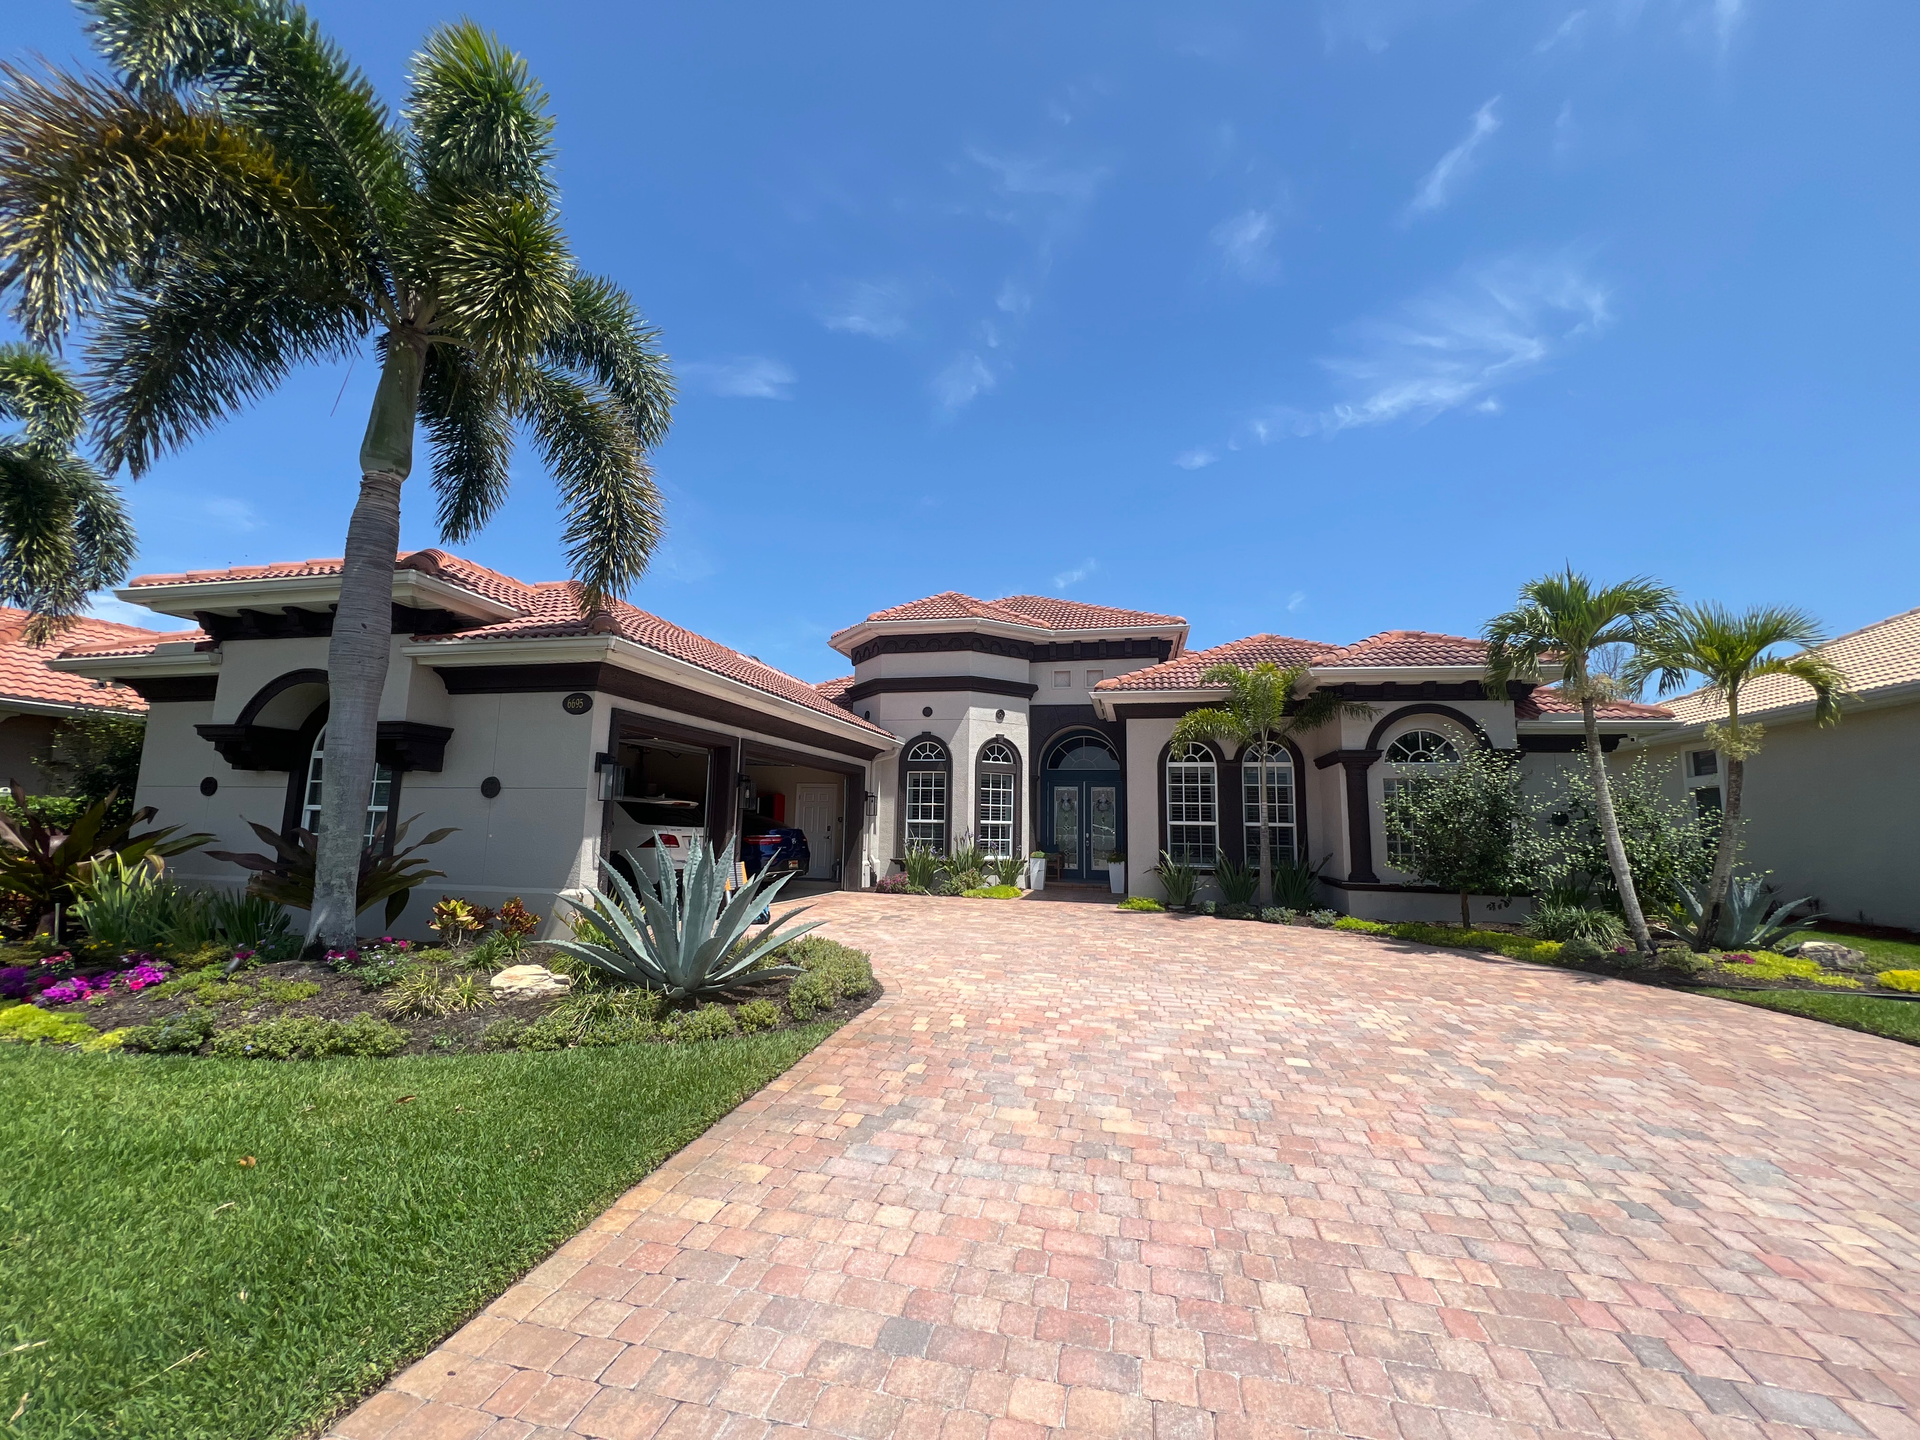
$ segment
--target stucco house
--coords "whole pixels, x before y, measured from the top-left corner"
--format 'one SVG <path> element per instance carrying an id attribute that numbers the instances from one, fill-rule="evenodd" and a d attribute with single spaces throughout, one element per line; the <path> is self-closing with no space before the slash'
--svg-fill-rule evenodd
<path id="1" fill-rule="evenodd" d="M 1380 816 L 1386 787 L 1473 744 L 1520 751 L 1531 770 L 1569 763 L 1580 746 L 1579 714 L 1550 688 L 1516 685 L 1489 699 L 1480 641 L 1419 631 L 1389 631 L 1346 646 L 1264 634 L 1194 653 L 1182 617 L 1027 595 L 985 601 L 952 591 L 876 612 L 830 637 L 854 671 L 816 687 L 627 604 L 580 617 L 571 582 L 525 583 L 435 549 L 398 556 L 393 591 L 395 638 L 380 722 L 380 772 L 369 800 L 368 835 L 390 814 L 460 829 L 432 851 L 441 889 L 493 905 L 515 894 L 550 916 L 554 895 L 593 879 L 600 857 L 638 843 L 726 842 L 748 818 L 779 813 L 807 834 L 815 881 L 862 888 L 891 872 L 912 845 L 944 849 L 963 836 L 1001 855 L 1052 852 L 1059 883 L 1106 884 L 1110 856 L 1124 853 L 1131 892 L 1159 896 L 1151 866 L 1164 850 L 1209 870 L 1219 857 L 1246 860 L 1263 801 L 1241 754 L 1206 745 L 1173 756 L 1168 745 L 1177 716 L 1219 696 L 1198 678 L 1214 662 L 1308 664 L 1310 679 L 1372 709 L 1281 747 L 1266 798 L 1278 855 L 1322 858 L 1329 903 L 1361 916 L 1444 918 L 1458 910 L 1396 868 Z M 151 708 L 139 796 L 166 820 L 217 834 L 221 848 L 258 848 L 245 823 L 311 825 L 325 778 L 326 652 L 341 562 L 313 561 L 139 578 L 119 593 L 131 602 L 199 623 L 194 633 L 70 647 L 59 669 L 131 687 Z M 1645 744 L 1676 725 L 1661 707 L 1619 704 L 1603 710 L 1604 747 Z M 195 853 L 173 862 L 177 874 L 203 884 L 236 884 L 235 869 Z"/>
<path id="2" fill-rule="evenodd" d="M 0 606 L 0 787 L 18 785 L 31 794 L 49 788 L 40 766 L 50 758 L 54 738 L 62 721 L 101 712 L 132 717 L 142 715 L 147 707 L 139 695 L 126 687 L 50 668 L 48 663 L 73 646 L 108 645 L 134 646 L 152 644 L 162 638 L 160 632 L 91 617 L 77 617 L 63 633 L 43 643 L 29 643 L 25 633 L 30 616 L 24 610 Z"/>
<path id="3" fill-rule="evenodd" d="M 1839 725 L 1821 730 L 1812 721 L 1812 693 L 1802 682 L 1787 676 L 1765 676 L 1742 690 L 1742 716 L 1764 726 L 1764 748 L 1746 762 L 1742 801 L 1744 861 L 1765 872 L 1782 899 L 1813 895 L 1820 909 L 1835 919 L 1920 930 L 1920 776 L 1913 759 L 1920 751 L 1920 608 L 1838 637 L 1820 649 L 1847 677 L 1851 693 Z M 1651 745 L 1672 792 L 1715 812 L 1720 807 L 1726 759 L 1704 737 L 1707 724 L 1725 721 L 1724 700 L 1704 689 L 1666 702 L 1677 722 Z"/>

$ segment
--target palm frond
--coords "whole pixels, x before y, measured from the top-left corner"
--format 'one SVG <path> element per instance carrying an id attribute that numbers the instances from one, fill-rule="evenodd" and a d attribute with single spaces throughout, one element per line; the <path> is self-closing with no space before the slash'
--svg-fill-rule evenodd
<path id="1" fill-rule="evenodd" d="M 1602 587 L 1570 569 L 1529 582 L 1521 588 L 1520 605 L 1488 621 L 1483 633 L 1488 645 L 1488 670 L 1484 686 L 1490 695 L 1503 697 L 1508 680 L 1540 681 L 1544 664 L 1556 660 L 1563 666 L 1565 688 L 1575 698 L 1587 692 L 1589 657 L 1597 650 L 1620 644 L 1643 649 L 1676 604 L 1676 591 L 1643 575 Z"/>
<path id="2" fill-rule="evenodd" d="M 339 254 L 340 237 L 329 211 L 306 180 L 252 133 L 203 104 L 187 104 L 163 93 L 136 93 L 96 78 L 55 73 L 46 80 L 0 63 L 0 292 L 15 291 L 14 314 L 31 339 L 45 343 L 60 335 L 96 297 L 185 239 L 264 255 Z"/>
<path id="3" fill-rule="evenodd" d="M 1816 722 L 1822 726 L 1836 723 L 1849 686 L 1845 674 L 1817 651 L 1826 640 L 1818 621 L 1806 612 L 1792 607 L 1760 606 L 1737 612 L 1712 603 L 1677 608 L 1635 659 L 1635 674 L 1658 677 L 1662 694 L 1679 689 L 1695 674 L 1728 705 L 1730 718 L 1737 711 L 1740 691 L 1763 674 L 1789 675 L 1806 683 L 1814 692 Z M 1779 646 L 1795 646 L 1795 653 L 1780 656 L 1772 652 Z"/>
<path id="4" fill-rule="evenodd" d="M 497 364 L 514 364 L 537 353 L 546 337 L 567 322 L 574 266 L 554 208 L 543 199 L 481 195 L 451 202 L 432 201 L 421 206 L 410 239 L 412 264 L 438 298 L 439 322 L 449 335 L 486 353 Z"/>
<path id="5" fill-rule="evenodd" d="M 576 274 L 570 286 L 570 317 L 546 338 L 542 354 L 547 361 L 588 376 L 622 407 L 643 448 L 651 450 L 664 441 L 670 422 L 676 387 L 665 356 L 656 347 L 659 331 L 645 324 L 627 293 L 603 277 Z"/>
<path id="6" fill-rule="evenodd" d="M 134 552 L 134 535 L 118 494 L 95 469 L 78 456 L 38 451 L 15 437 L 0 441 L 0 601 L 32 612 L 27 638 L 37 643 L 84 607 L 89 593 L 124 580 Z"/>
<path id="7" fill-rule="evenodd" d="M 433 450 L 433 483 L 439 499 L 439 524 L 447 542 L 460 543 L 480 531 L 507 496 L 510 478 L 507 464 L 512 445 L 511 414 L 496 375 L 472 351 L 440 344 L 429 349 L 420 395 L 420 410 Z"/>
<path id="8" fill-rule="evenodd" d="M 456 195 L 490 194 L 552 201 L 553 122 L 546 108 L 547 96 L 522 58 L 470 20 L 437 28 L 411 66 L 411 93 L 407 109 L 415 165 L 430 193 Z"/>
<path id="9" fill-rule="evenodd" d="M 95 402 L 95 441 L 110 470 L 124 463 L 137 478 L 165 451 L 179 446 L 243 406 L 271 392 L 295 365 L 310 360 L 351 355 L 373 318 L 355 298 L 339 289 L 334 272 L 255 256 L 248 264 L 232 253 L 220 258 L 183 257 L 156 271 L 147 290 L 120 293 L 108 303 L 88 343 L 87 356 Z"/>
<path id="10" fill-rule="evenodd" d="M 403 139 L 369 80 L 319 28 L 303 7 L 274 0 L 80 0 L 95 44 L 132 86 L 144 92 L 209 90 L 218 95 L 223 113 L 257 131 L 287 164 L 304 175 L 356 241 L 362 264 L 371 267 L 394 252 L 392 241 L 404 226 L 409 186 Z"/>
<path id="11" fill-rule="evenodd" d="M 521 405 L 549 468 L 559 485 L 569 521 L 565 534 L 570 562 L 583 587 L 583 607 L 590 608 L 627 590 L 644 571 L 663 530 L 661 498 L 622 407 L 548 366 L 534 371 Z"/>
<path id="12" fill-rule="evenodd" d="M 23 425 L 23 438 L 28 445 L 56 454 L 70 450 L 80 437 L 85 406 L 85 396 L 51 357 L 30 345 L 0 345 L 0 419 L 16 421 Z"/>

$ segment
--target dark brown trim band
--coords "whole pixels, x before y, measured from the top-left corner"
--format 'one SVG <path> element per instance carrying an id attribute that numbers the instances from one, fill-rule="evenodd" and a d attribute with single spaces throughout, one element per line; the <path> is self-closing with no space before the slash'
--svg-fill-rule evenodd
<path id="1" fill-rule="evenodd" d="M 840 704 L 849 705 L 874 694 L 928 692 L 964 692 L 1031 699 L 1039 687 L 1033 684 L 980 676 L 955 675 L 950 676 L 898 677 L 875 678 L 855 684 L 844 691 Z"/>
<path id="2" fill-rule="evenodd" d="M 150 704 L 157 703 L 199 702 L 215 700 L 217 692 L 218 676 L 114 676 L 112 681 L 132 689 Z"/>
<path id="3" fill-rule="evenodd" d="M 1369 736 L 1367 746 L 1368 750 L 1377 750 L 1387 729 L 1399 721 L 1412 716 L 1427 714 L 1442 716 L 1469 730 L 1478 740 L 1483 749 L 1493 749 L 1490 738 L 1480 723 L 1464 713 L 1443 704 L 1417 703 L 1401 707 L 1391 712 L 1378 721 Z"/>
<path id="4" fill-rule="evenodd" d="M 1585 753 L 1585 733 L 1569 735 L 1560 734 L 1550 735 L 1521 733 L 1517 737 L 1519 750 L 1528 753 L 1564 754 Z M 1613 753 L 1625 737 L 1619 734 L 1604 734 L 1600 738 L 1603 753 Z"/>
<path id="5" fill-rule="evenodd" d="M 798 723 L 602 662 L 568 663 L 434 668 L 450 694 L 481 694 L 595 691 L 778 738 L 790 740 L 868 761 L 885 752 L 879 745 L 870 746 Z"/>

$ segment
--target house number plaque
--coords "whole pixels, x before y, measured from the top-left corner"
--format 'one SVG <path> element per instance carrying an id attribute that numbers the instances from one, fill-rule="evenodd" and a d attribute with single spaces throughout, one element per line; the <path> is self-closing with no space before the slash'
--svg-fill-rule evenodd
<path id="1" fill-rule="evenodd" d="M 574 692 L 565 696 L 562 702 L 563 708 L 568 714 L 579 715 L 587 713 L 592 708 L 592 698 L 590 694 L 583 692 Z"/>

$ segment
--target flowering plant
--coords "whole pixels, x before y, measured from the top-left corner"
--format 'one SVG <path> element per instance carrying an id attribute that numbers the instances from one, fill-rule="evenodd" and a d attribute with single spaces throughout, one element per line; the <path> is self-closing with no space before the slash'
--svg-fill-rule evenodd
<path id="1" fill-rule="evenodd" d="M 64 1005 L 104 998 L 117 987 L 133 993 L 169 979 L 171 967 L 148 956 L 130 956 L 139 962 L 127 970 L 91 975 L 76 975 L 44 985 L 32 1002 L 42 1006 Z"/>
<path id="2" fill-rule="evenodd" d="M 1751 965 L 1758 964 L 1757 960 L 1751 954 L 1735 952 L 1722 955 L 1723 962 L 1728 963 Z"/>

